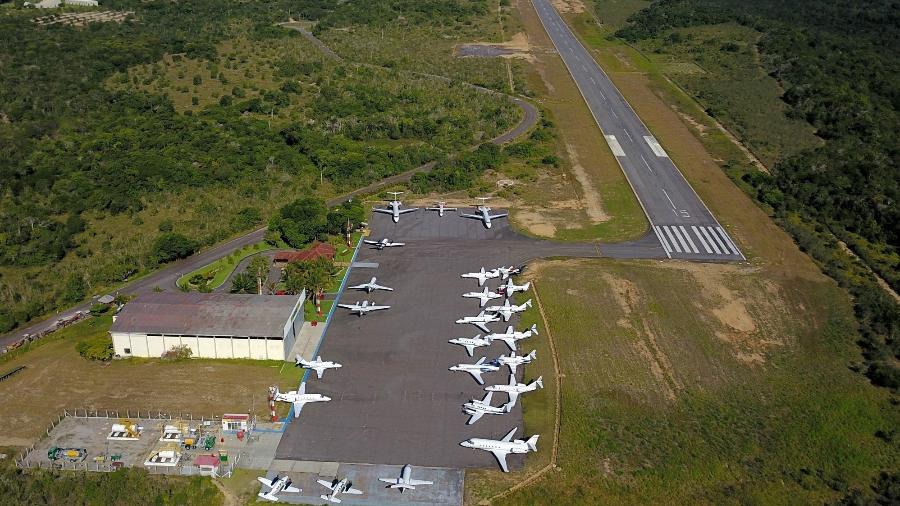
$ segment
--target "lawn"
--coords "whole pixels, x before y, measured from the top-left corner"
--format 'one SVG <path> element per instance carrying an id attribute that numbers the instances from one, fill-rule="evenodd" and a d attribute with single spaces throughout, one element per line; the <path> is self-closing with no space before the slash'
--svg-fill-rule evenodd
<path id="1" fill-rule="evenodd" d="M 277 248 L 265 242 L 259 242 L 240 249 L 205 266 L 184 275 L 177 282 L 182 289 L 194 289 L 199 288 L 188 282 L 192 277 L 199 274 L 208 279 L 207 284 L 208 290 L 214 290 L 223 284 L 242 260 L 252 255 Z"/>

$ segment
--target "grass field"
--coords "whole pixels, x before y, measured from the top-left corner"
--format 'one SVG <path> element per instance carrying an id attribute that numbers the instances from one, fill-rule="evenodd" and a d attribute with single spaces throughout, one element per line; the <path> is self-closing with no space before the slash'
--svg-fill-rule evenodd
<path id="1" fill-rule="evenodd" d="M 212 275 L 212 277 L 207 283 L 208 288 L 212 290 L 222 285 L 242 260 L 250 256 L 273 248 L 263 241 L 246 247 L 236 251 L 230 255 L 219 259 L 214 262 L 189 273 L 183 275 L 177 282 L 179 287 L 186 288 L 191 286 L 188 281 L 195 275 L 200 274 L 206 277 Z"/>

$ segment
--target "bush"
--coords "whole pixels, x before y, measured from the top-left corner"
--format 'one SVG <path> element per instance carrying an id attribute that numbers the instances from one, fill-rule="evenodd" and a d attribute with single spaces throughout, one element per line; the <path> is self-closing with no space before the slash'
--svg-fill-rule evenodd
<path id="1" fill-rule="evenodd" d="M 163 353 L 162 358 L 168 360 L 183 360 L 190 359 L 193 353 L 191 348 L 186 345 L 178 345 L 174 346 L 167 351 Z"/>
<path id="2" fill-rule="evenodd" d="M 90 314 L 93 316 L 100 316 L 106 313 L 109 309 L 109 305 L 105 304 L 93 304 L 90 309 Z"/>
<path id="3" fill-rule="evenodd" d="M 171 232 L 160 235 L 154 243 L 151 252 L 151 259 L 158 263 L 164 263 L 189 256 L 195 252 L 198 246 L 196 242 L 180 234 Z"/>
<path id="4" fill-rule="evenodd" d="M 103 335 L 79 342 L 75 347 L 80 356 L 88 360 L 101 361 L 107 361 L 111 360 L 114 354 L 113 344 L 109 336 Z"/>

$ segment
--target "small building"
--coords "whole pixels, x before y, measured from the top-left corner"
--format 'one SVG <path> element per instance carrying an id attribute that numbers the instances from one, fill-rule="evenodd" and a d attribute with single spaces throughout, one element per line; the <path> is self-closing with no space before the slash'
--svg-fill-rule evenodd
<path id="1" fill-rule="evenodd" d="M 214 455 L 203 454 L 196 457 L 193 462 L 194 465 L 199 468 L 201 474 L 212 474 L 217 471 L 220 463 L 220 459 Z"/>
<path id="2" fill-rule="evenodd" d="M 245 431 L 249 428 L 250 414 L 233 414 L 225 413 L 222 418 L 222 431 Z"/>
<path id="3" fill-rule="evenodd" d="M 305 293 L 295 296 L 254 295 L 244 294 L 161 292 L 142 295 L 124 306 L 114 318 L 110 331 L 115 353 L 123 357 L 160 357 L 171 348 L 185 346 L 191 349 L 192 357 L 226 359 L 237 358 L 285 360 L 293 346 L 302 326 Z"/>
<path id="4" fill-rule="evenodd" d="M 334 246 L 328 243 L 323 243 L 315 240 L 307 249 L 296 251 L 280 251 L 275 254 L 273 259 L 276 264 L 284 264 L 292 262 L 312 261 L 318 258 L 326 258 L 333 260 L 336 252 Z"/>

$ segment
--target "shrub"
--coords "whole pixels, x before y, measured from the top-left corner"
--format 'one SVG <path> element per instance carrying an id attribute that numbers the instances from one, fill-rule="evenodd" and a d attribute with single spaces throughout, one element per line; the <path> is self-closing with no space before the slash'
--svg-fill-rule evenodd
<path id="1" fill-rule="evenodd" d="M 112 359 L 114 351 L 111 339 L 107 335 L 103 335 L 82 341 L 76 344 L 76 349 L 80 356 L 88 360 L 101 361 L 108 361 Z"/>
<path id="2" fill-rule="evenodd" d="M 191 348 L 186 345 L 178 345 L 170 348 L 170 349 L 163 353 L 162 358 L 168 360 L 183 360 L 190 359 L 193 353 Z"/>
<path id="3" fill-rule="evenodd" d="M 196 242 L 180 234 L 171 232 L 160 235 L 154 243 L 151 253 L 152 259 L 158 263 L 163 263 L 189 256 L 195 252 L 198 246 Z"/>

